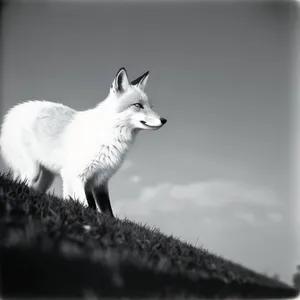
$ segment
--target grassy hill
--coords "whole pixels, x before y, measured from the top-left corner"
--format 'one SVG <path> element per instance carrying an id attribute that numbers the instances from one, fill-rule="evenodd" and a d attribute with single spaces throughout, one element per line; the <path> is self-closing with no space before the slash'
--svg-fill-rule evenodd
<path id="1" fill-rule="evenodd" d="M 284 298 L 297 296 L 297 291 L 284 283 L 266 277 L 216 255 L 212 255 L 204 249 L 198 249 L 172 236 L 163 235 L 160 231 L 126 220 L 112 219 L 87 207 L 82 206 L 78 201 L 64 201 L 54 196 L 41 194 L 29 188 L 22 182 L 12 181 L 8 175 L 0 173 L 0 238 L 1 292 L 3 298 L 47 297 L 56 298 L 74 297 L 84 299 L 99 299 L 103 297 L 152 298 L 184 298 L 188 297 L 209 298 Z"/>

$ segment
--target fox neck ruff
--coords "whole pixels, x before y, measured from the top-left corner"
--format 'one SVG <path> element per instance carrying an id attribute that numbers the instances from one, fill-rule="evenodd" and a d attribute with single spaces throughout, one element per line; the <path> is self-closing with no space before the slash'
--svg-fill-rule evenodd
<path id="1" fill-rule="evenodd" d="M 101 184 L 107 182 L 116 171 L 120 168 L 131 145 L 134 143 L 136 136 L 139 131 L 118 120 L 113 124 L 107 124 L 107 130 L 111 136 L 111 138 L 107 140 L 103 141 L 98 145 L 98 149 L 94 155 L 92 160 L 88 163 L 83 171 L 79 176 L 85 181 L 92 181 L 96 184 Z"/>

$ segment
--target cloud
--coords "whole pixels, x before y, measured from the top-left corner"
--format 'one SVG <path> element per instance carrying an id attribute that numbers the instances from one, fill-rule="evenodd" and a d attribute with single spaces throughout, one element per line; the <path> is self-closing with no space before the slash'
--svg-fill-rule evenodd
<path id="1" fill-rule="evenodd" d="M 170 212 L 179 210 L 181 205 L 180 204 L 181 200 L 174 201 L 169 195 L 169 191 L 172 186 L 170 183 L 163 183 L 154 186 L 148 187 L 144 187 L 141 191 L 139 195 L 136 199 L 122 199 L 121 201 L 117 201 L 114 205 L 117 214 L 136 215 L 148 215 L 157 211 L 166 212 Z"/>
<path id="2" fill-rule="evenodd" d="M 132 183 L 137 183 L 141 181 L 141 180 L 140 176 L 136 175 L 135 175 L 131 177 L 130 176 L 130 181 L 134 182 Z"/>
<path id="3" fill-rule="evenodd" d="M 278 205 L 279 203 L 275 193 L 271 190 L 263 187 L 253 186 L 242 183 L 224 180 L 209 180 L 207 181 L 197 182 L 184 185 L 173 185 L 170 193 L 171 197 L 177 199 L 184 198 L 192 201 L 199 206 L 222 206 L 235 203 L 263 206 Z"/>
<path id="4" fill-rule="evenodd" d="M 268 213 L 267 215 L 267 219 L 274 223 L 280 223 L 283 219 L 283 217 L 281 213 L 277 212 L 271 212 L 273 213 Z"/>
<path id="5" fill-rule="evenodd" d="M 261 223 L 252 212 L 240 210 L 240 211 L 235 212 L 234 214 L 236 218 L 241 220 L 250 225 L 254 226 L 261 225 Z"/>
<path id="6" fill-rule="evenodd" d="M 248 185 L 236 182 L 221 180 L 210 180 L 206 181 L 196 182 L 184 185 L 179 185 L 168 183 L 162 183 L 152 186 L 144 187 L 136 199 L 125 199 L 117 202 L 117 208 L 120 213 L 134 215 L 148 215 L 157 212 L 168 212 L 185 211 L 189 209 L 196 211 L 198 206 L 200 212 L 205 208 L 225 208 L 231 205 L 236 204 L 246 205 L 249 207 L 275 207 L 281 204 L 273 191 L 267 188 Z M 240 219 L 246 221 L 250 224 L 256 222 L 254 216 L 249 213 L 245 213 L 239 212 L 238 217 Z M 270 217 L 275 219 L 276 217 Z"/>

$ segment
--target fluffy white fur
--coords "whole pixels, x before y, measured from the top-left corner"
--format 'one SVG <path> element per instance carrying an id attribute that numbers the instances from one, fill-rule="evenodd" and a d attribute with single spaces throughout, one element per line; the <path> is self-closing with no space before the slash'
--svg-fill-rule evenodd
<path id="1" fill-rule="evenodd" d="M 94 108 L 83 111 L 77 111 L 62 104 L 45 101 L 28 101 L 17 105 L 9 110 L 5 117 L 2 125 L 0 141 L 1 151 L 4 160 L 13 173 L 13 177 L 25 180 L 32 187 L 43 192 L 47 191 L 53 182 L 55 175 L 61 175 L 63 182 L 63 198 L 70 196 L 86 204 L 86 197 L 84 187 L 89 180 L 94 185 L 105 185 L 114 173 L 120 168 L 125 156 L 140 130 L 160 128 L 166 121 L 158 116 L 151 108 L 144 90 L 148 77 L 148 71 L 132 84 L 129 83 L 126 70 L 122 67 L 117 74 L 111 86 L 109 96 Z"/>

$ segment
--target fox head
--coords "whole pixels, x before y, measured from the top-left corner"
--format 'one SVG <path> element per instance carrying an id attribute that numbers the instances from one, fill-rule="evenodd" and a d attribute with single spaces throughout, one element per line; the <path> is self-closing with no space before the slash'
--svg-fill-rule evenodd
<path id="1" fill-rule="evenodd" d="M 117 121 L 119 125 L 122 125 L 133 130 L 156 130 L 162 127 L 167 121 L 166 119 L 161 117 L 152 110 L 152 106 L 148 99 L 148 98 L 144 91 L 149 75 L 149 71 L 144 74 L 133 81 L 129 82 L 125 68 L 121 68 L 116 75 L 111 85 L 109 95 L 107 99 L 107 103 L 114 111 L 117 115 Z"/>

